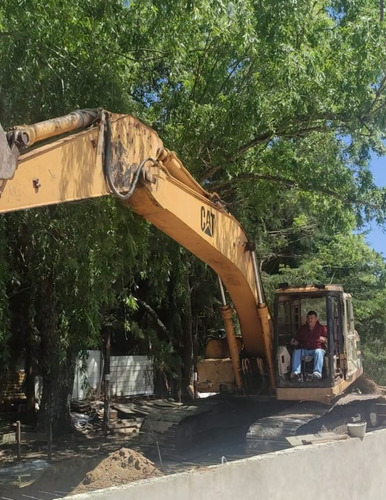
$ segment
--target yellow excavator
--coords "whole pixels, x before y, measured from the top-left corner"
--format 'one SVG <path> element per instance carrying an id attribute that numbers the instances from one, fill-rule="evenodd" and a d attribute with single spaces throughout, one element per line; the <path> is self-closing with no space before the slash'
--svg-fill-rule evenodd
<path id="1" fill-rule="evenodd" d="M 212 340 L 206 348 L 206 358 L 197 365 L 196 389 L 200 392 L 250 394 L 265 392 L 276 400 L 330 402 L 345 391 L 363 372 L 350 295 L 339 285 L 291 287 L 284 283 L 276 293 L 274 320 L 270 315 L 265 301 L 262 283 L 253 247 L 240 224 L 228 211 L 217 194 L 207 192 L 192 177 L 174 153 L 166 149 L 156 132 L 132 116 L 115 114 L 101 109 L 76 110 L 65 116 L 30 125 L 15 126 L 5 133 L 0 125 L 0 213 L 112 195 L 179 243 L 211 267 L 218 274 L 226 338 Z M 289 343 L 310 310 L 318 310 L 320 322 L 327 326 L 328 338 L 322 380 L 316 381 L 304 377 L 302 382 L 290 379 L 292 348 Z M 234 309 L 237 314 L 240 331 L 236 336 L 234 327 Z M 302 361 L 302 370 L 307 371 L 307 360 Z M 226 289 L 233 304 L 226 302 Z"/>

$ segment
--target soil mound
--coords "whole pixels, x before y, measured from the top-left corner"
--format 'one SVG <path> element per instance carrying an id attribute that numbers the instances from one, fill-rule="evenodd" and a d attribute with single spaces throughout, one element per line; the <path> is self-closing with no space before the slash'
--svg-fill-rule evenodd
<path id="1" fill-rule="evenodd" d="M 101 461 L 94 469 L 87 473 L 83 481 L 76 489 L 72 491 L 72 494 L 79 493 L 86 491 L 100 489 L 125 484 L 129 482 L 162 475 L 161 471 L 155 467 L 154 463 L 149 460 L 140 453 L 128 448 L 123 448 L 112 453 L 106 458 Z"/>
<path id="2" fill-rule="evenodd" d="M 363 375 L 354 382 L 350 388 L 350 392 L 357 392 L 361 394 L 377 394 L 381 395 L 384 394 L 384 388 L 378 385 L 372 380 Z"/>

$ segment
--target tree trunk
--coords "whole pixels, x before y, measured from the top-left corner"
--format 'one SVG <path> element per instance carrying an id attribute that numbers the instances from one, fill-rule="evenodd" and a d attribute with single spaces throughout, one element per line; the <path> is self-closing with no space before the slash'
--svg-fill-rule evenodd
<path id="1" fill-rule="evenodd" d="M 43 389 L 41 405 L 38 416 L 39 431 L 47 431 L 51 428 L 54 437 L 66 433 L 70 428 L 70 403 L 75 372 L 76 352 L 67 346 L 62 346 L 58 329 L 55 288 L 52 276 L 48 275 L 41 281 L 37 306 L 36 325 L 41 338 L 40 351 L 40 369 L 43 380 Z"/>
<path id="2" fill-rule="evenodd" d="M 24 361 L 25 377 L 23 385 L 23 390 L 26 396 L 26 409 L 25 420 L 31 424 L 36 424 L 35 401 L 35 377 L 36 373 L 35 342 L 33 336 L 33 330 L 30 323 L 31 304 L 30 285 L 29 281 L 24 276 L 26 269 L 21 266 L 20 275 L 22 277 L 20 286 L 21 290 L 13 291 L 10 298 L 10 309 L 12 312 L 12 319 L 11 328 L 13 335 L 11 342 L 14 358 L 18 360 L 24 353 Z"/>
<path id="3" fill-rule="evenodd" d="M 33 356 L 31 352 L 28 348 L 26 351 L 25 364 L 25 383 L 24 383 L 27 407 L 26 408 L 26 419 L 29 423 L 36 424 L 36 419 L 35 402 L 36 404 L 35 395 L 35 372 L 33 368 L 34 364 Z"/>
<path id="4" fill-rule="evenodd" d="M 43 390 L 41 406 L 38 415 L 38 424 L 40 432 L 49 431 L 50 425 L 54 437 L 62 435 L 71 430 L 70 421 L 70 403 L 74 377 L 76 356 L 73 360 L 69 359 L 67 365 L 67 370 L 62 366 L 57 372 L 56 376 L 46 373 L 43 376 Z"/>
<path id="5" fill-rule="evenodd" d="M 104 416 L 103 421 L 104 435 L 107 436 L 108 434 L 110 422 L 109 423 L 110 403 L 110 396 L 111 392 L 110 381 L 110 371 L 111 349 L 111 333 L 109 328 L 107 328 L 105 333 L 104 344 L 104 368 L 103 372 L 104 378 Z"/>
<path id="6" fill-rule="evenodd" d="M 182 367 L 182 397 L 191 399 L 193 395 L 193 326 L 191 298 L 191 289 L 188 275 L 186 276 L 186 283 L 187 291 L 183 319 L 183 344 Z"/>

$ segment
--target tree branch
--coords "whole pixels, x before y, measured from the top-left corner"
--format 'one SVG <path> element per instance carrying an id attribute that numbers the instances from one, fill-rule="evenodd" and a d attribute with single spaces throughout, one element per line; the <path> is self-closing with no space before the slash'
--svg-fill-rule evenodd
<path id="1" fill-rule="evenodd" d="M 191 92 L 190 91 L 189 101 L 193 100 L 193 97 L 195 93 L 196 87 L 198 83 L 198 81 L 201 75 L 201 71 L 205 60 L 209 52 L 209 49 L 212 43 L 214 42 L 215 38 L 212 40 L 207 39 L 204 50 L 201 60 L 199 60 L 199 62 L 196 74 L 195 73 L 195 78 L 193 86 Z"/>
<path id="2" fill-rule="evenodd" d="M 265 180 L 276 183 L 284 184 L 288 187 L 307 192 L 323 194 L 334 198 L 340 201 L 347 206 L 355 205 L 364 207 L 378 211 L 383 209 L 379 204 L 375 204 L 368 201 L 362 201 L 357 199 L 353 201 L 351 201 L 344 197 L 339 193 L 325 187 L 319 187 L 315 188 L 312 186 L 303 185 L 292 179 L 274 175 L 251 173 L 244 173 L 232 178 L 232 184 L 238 181 Z M 214 187 L 218 189 L 229 184 L 229 182 L 224 183 L 220 183 Z"/>
<path id="3" fill-rule="evenodd" d="M 382 95 L 385 89 L 386 85 L 386 74 L 381 81 L 377 90 L 375 94 L 375 98 L 370 106 L 369 115 L 373 111 L 376 113 L 383 105 L 383 104 L 379 107 L 376 110 L 375 107 Z"/>
<path id="4" fill-rule="evenodd" d="M 151 307 L 151 306 L 144 301 L 138 297 L 136 297 L 136 299 L 141 306 L 146 310 L 155 322 L 157 325 L 167 337 L 170 342 L 172 338 L 172 337 L 170 333 L 155 311 Z"/>

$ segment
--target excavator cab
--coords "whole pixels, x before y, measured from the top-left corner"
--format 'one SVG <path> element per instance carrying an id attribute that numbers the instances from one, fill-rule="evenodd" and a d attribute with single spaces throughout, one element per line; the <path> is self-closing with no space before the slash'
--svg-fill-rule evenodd
<path id="1" fill-rule="evenodd" d="M 363 371 L 359 343 L 359 336 L 355 330 L 352 304 L 350 294 L 345 293 L 341 285 L 316 285 L 297 288 L 291 288 L 284 284 L 276 291 L 274 319 L 276 364 L 276 393 L 278 399 L 287 400 L 303 400 L 329 402 L 344 391 Z M 300 326 L 305 323 L 307 311 L 317 311 L 319 322 L 327 328 L 327 343 L 323 346 L 325 350 L 322 379 L 316 381 L 311 376 L 313 369 L 313 360 L 302 355 L 302 376 L 299 381 L 291 379 L 292 361 L 295 347 L 291 345 L 291 339 L 294 338 Z"/>

